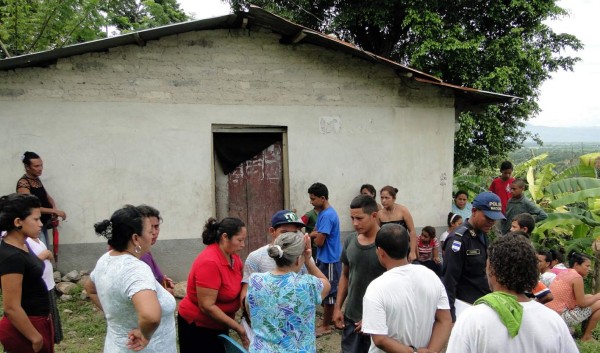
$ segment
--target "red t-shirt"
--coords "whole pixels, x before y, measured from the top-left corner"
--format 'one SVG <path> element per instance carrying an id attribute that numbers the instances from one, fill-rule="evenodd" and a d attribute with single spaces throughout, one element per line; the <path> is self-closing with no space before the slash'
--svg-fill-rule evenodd
<path id="1" fill-rule="evenodd" d="M 489 190 L 499 196 L 502 206 L 502 212 L 504 215 L 508 201 L 512 196 L 510 188 L 510 185 L 514 182 L 515 178 L 510 177 L 507 181 L 503 181 L 501 177 L 498 177 L 493 180 L 489 188 Z"/>
<path id="2" fill-rule="evenodd" d="M 233 263 L 233 267 L 229 262 L 217 244 L 211 244 L 202 251 L 195 260 L 190 270 L 187 283 L 187 292 L 186 296 L 180 303 L 178 311 L 179 315 L 189 323 L 194 322 L 197 326 L 217 330 L 226 330 L 227 326 L 217 322 L 209 316 L 201 311 L 198 305 L 198 300 L 196 287 L 208 288 L 218 290 L 218 294 L 216 304 L 222 311 L 232 318 L 240 307 L 240 301 L 241 283 L 243 271 L 243 264 L 240 257 L 236 254 L 232 255 Z"/>

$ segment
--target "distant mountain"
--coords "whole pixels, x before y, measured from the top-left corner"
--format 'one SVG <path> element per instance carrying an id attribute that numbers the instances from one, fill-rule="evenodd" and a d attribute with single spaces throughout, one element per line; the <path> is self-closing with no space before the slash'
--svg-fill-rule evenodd
<path id="1" fill-rule="evenodd" d="M 526 130 L 534 134 L 538 134 L 541 139 L 544 143 L 600 143 L 600 127 L 557 127 L 537 126 L 526 124 Z"/>

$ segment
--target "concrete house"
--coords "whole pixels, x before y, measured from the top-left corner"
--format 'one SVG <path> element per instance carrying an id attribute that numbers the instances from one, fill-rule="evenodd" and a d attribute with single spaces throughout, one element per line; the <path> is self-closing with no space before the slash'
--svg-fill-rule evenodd
<path id="1" fill-rule="evenodd" d="M 0 165 L 0 193 L 14 193 L 17 180 L 24 172 L 20 157 L 25 150 L 38 152 L 46 163 L 42 183 L 69 217 L 60 225 L 61 241 L 58 269 L 91 269 L 106 247 L 106 240 L 95 235 L 92 224 L 107 218 L 121 205 L 147 203 L 160 209 L 163 219 L 160 238 L 152 252 L 164 271 L 176 279 L 184 279 L 195 256 L 203 247 L 200 236 L 207 217 L 239 216 L 247 222 L 249 237 L 245 252 L 266 244 L 269 219 L 274 211 L 285 208 L 296 209 L 300 216 L 311 208 L 306 189 L 317 180 L 329 186 L 331 204 L 339 212 L 343 232 L 352 232 L 348 205 L 363 183 L 372 183 L 377 189 L 389 184 L 399 188 L 398 202 L 409 207 L 418 228 L 428 225 L 443 226 L 451 201 L 455 118 L 460 110 L 506 101 L 514 97 L 450 85 L 434 77 L 357 48 L 352 45 L 285 20 L 254 6 L 247 12 L 167 26 L 0 61 Z"/>

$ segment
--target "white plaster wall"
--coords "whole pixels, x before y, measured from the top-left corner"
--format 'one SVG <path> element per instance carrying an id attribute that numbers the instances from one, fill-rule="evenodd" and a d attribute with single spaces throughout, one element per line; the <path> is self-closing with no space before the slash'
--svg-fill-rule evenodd
<path id="1" fill-rule="evenodd" d="M 129 46 L 60 60 L 50 68 L 30 68 L 0 73 L 0 165 L 4 166 L 0 179 L 0 193 L 14 192 L 15 182 L 23 172 L 19 157 L 26 149 L 39 153 L 45 161 L 44 185 L 69 216 L 61 229 L 61 243 L 83 243 L 104 241 L 93 234 L 92 223 L 108 217 L 119 205 L 146 203 L 156 206 L 163 214 L 162 239 L 199 238 L 204 219 L 214 214 L 211 124 L 271 125 L 287 127 L 291 207 L 300 213 L 310 208 L 306 189 L 317 180 L 329 186 L 331 204 L 339 211 L 343 230 L 351 230 L 348 205 L 362 183 L 369 182 L 379 188 L 390 183 L 400 190 L 398 201 L 411 209 L 417 227 L 443 225 L 451 199 L 454 111 L 451 93 L 433 87 L 402 80 L 390 69 L 312 45 L 286 46 L 278 44 L 278 36 L 267 32 L 202 31 L 173 36 L 150 42 L 145 47 Z"/>

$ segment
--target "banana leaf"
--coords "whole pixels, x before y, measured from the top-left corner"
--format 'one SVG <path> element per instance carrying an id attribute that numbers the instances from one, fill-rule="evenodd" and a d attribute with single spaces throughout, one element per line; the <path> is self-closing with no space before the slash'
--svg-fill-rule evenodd
<path id="1" fill-rule="evenodd" d="M 587 226 L 591 228 L 600 227 L 600 222 L 588 217 L 571 213 L 550 213 L 547 218 L 539 223 L 534 230 L 534 233 L 538 234 L 551 229 L 558 227 L 572 226 L 575 227 L 581 224 L 585 224 Z"/>
<path id="2" fill-rule="evenodd" d="M 548 153 L 544 153 L 524 162 L 519 164 L 514 167 L 513 175 L 517 177 L 524 177 L 530 167 L 533 167 L 537 165 L 542 161 L 548 157 Z"/>
<path id="3" fill-rule="evenodd" d="M 555 207 L 555 208 L 560 206 L 578 203 L 587 203 L 587 199 L 592 198 L 597 199 L 595 198 L 600 198 L 600 187 L 591 189 L 587 189 L 575 192 L 550 202 L 550 206 Z"/>
<path id="4" fill-rule="evenodd" d="M 583 177 L 577 178 L 570 178 L 556 181 L 550 184 L 544 188 L 544 194 L 549 197 L 555 198 L 555 199 L 561 196 L 566 193 L 570 193 L 577 192 L 582 190 L 596 188 L 600 188 L 600 179 L 589 178 Z"/>
<path id="5" fill-rule="evenodd" d="M 463 190 L 469 193 L 470 199 L 481 192 L 488 191 L 489 178 L 476 175 L 459 175 L 454 177 L 454 184 L 458 190 Z"/>
<path id="6" fill-rule="evenodd" d="M 577 166 L 570 167 L 557 174 L 555 177 L 556 180 L 561 180 L 574 177 L 584 177 L 595 178 L 595 169 L 591 166 L 581 164 Z"/>
<path id="7" fill-rule="evenodd" d="M 593 167 L 595 164 L 595 160 L 598 158 L 600 158 L 600 152 L 593 152 L 579 157 L 581 162 L 581 164 Z"/>

